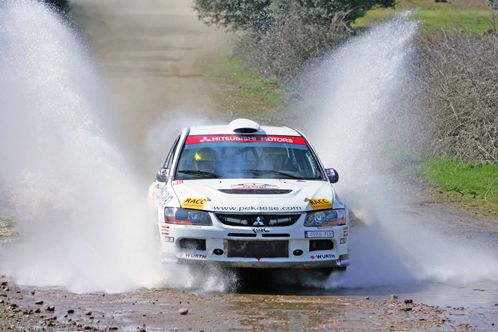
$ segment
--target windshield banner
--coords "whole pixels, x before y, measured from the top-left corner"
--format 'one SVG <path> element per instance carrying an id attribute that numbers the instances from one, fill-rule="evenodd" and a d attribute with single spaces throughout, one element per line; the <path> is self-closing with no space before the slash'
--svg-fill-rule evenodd
<path id="1" fill-rule="evenodd" d="M 255 143 L 259 142 L 268 143 L 275 143 L 292 144 L 305 145 L 307 144 L 306 140 L 302 137 L 298 136 L 288 136 L 266 135 L 241 135 L 228 134 L 224 135 L 192 135 L 187 137 L 185 144 L 213 143 L 229 142 L 246 143 Z"/>

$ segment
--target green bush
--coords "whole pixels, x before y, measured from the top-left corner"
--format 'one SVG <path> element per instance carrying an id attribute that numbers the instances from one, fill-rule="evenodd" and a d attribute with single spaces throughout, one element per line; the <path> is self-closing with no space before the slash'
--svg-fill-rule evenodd
<path id="1" fill-rule="evenodd" d="M 236 54 L 244 59 L 251 67 L 266 75 L 275 76 L 282 80 L 292 77 L 308 61 L 321 55 L 327 50 L 341 42 L 351 34 L 350 23 L 374 6 L 394 6 L 395 0 L 256 0 L 252 1 L 240 0 L 195 0 L 194 6 L 201 20 L 208 24 L 216 24 L 230 29 L 247 31 L 236 48 Z"/>
<path id="2" fill-rule="evenodd" d="M 394 6 L 396 0 L 256 0 L 252 1 L 240 0 L 195 0 L 194 7 L 203 21 L 209 24 L 214 24 L 238 30 L 250 29 L 258 31 L 266 30 L 275 22 L 287 18 L 289 14 L 298 16 L 302 19 L 303 23 L 311 23 L 326 26 L 332 21 L 336 14 L 340 12 L 345 13 L 346 21 L 350 22 L 361 16 L 369 9 L 376 5 L 387 6 Z"/>

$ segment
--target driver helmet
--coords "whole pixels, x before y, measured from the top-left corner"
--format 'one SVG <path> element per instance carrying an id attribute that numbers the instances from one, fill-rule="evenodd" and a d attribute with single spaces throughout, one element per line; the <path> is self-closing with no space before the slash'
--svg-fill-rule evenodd
<path id="1" fill-rule="evenodd" d="M 213 149 L 209 148 L 202 148 L 196 151 L 195 151 L 193 156 L 194 158 L 194 165 L 195 163 L 197 169 L 205 171 L 214 172 L 216 164 L 216 159 L 217 161 L 216 155 Z"/>

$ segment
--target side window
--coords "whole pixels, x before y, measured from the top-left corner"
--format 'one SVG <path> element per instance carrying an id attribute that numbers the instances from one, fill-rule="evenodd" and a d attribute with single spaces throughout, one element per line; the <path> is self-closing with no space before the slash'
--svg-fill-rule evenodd
<path id="1" fill-rule="evenodd" d="M 170 149 L 163 165 L 163 168 L 170 169 L 173 161 L 175 152 L 180 138 L 180 134 L 175 140 L 171 148 Z"/>

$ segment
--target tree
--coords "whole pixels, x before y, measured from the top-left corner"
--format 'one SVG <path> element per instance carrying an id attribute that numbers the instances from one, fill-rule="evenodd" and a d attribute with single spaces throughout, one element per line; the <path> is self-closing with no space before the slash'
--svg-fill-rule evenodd
<path id="1" fill-rule="evenodd" d="M 235 54 L 243 59 L 252 68 L 266 75 L 275 75 L 282 80 L 289 80 L 311 59 L 321 56 L 324 52 L 340 44 L 352 34 L 350 23 L 374 6 L 394 6 L 396 0 L 195 0 L 194 9 L 198 11 L 199 18 L 208 24 L 216 24 L 232 30 L 245 30 L 246 32 L 237 43 Z"/>
<path id="2" fill-rule="evenodd" d="M 238 0 L 195 0 L 194 5 L 194 9 L 198 12 L 199 18 L 208 24 L 215 24 L 234 29 L 240 29 L 244 30 L 250 28 L 258 30 L 266 27 L 270 24 L 271 18 L 270 7 L 273 1 L 269 0 L 256 0 L 252 1 Z"/>
<path id="3" fill-rule="evenodd" d="M 345 13 L 344 20 L 348 23 L 363 15 L 366 11 L 374 6 L 395 6 L 395 0 L 251 0 L 195 0 L 194 9 L 198 11 L 199 16 L 205 23 L 219 25 L 236 30 L 242 30 L 251 29 L 256 31 L 268 29 L 275 21 L 284 19 L 289 15 L 296 15 L 300 17 L 304 24 L 310 23 L 327 26 L 335 16 L 339 12 Z"/>

